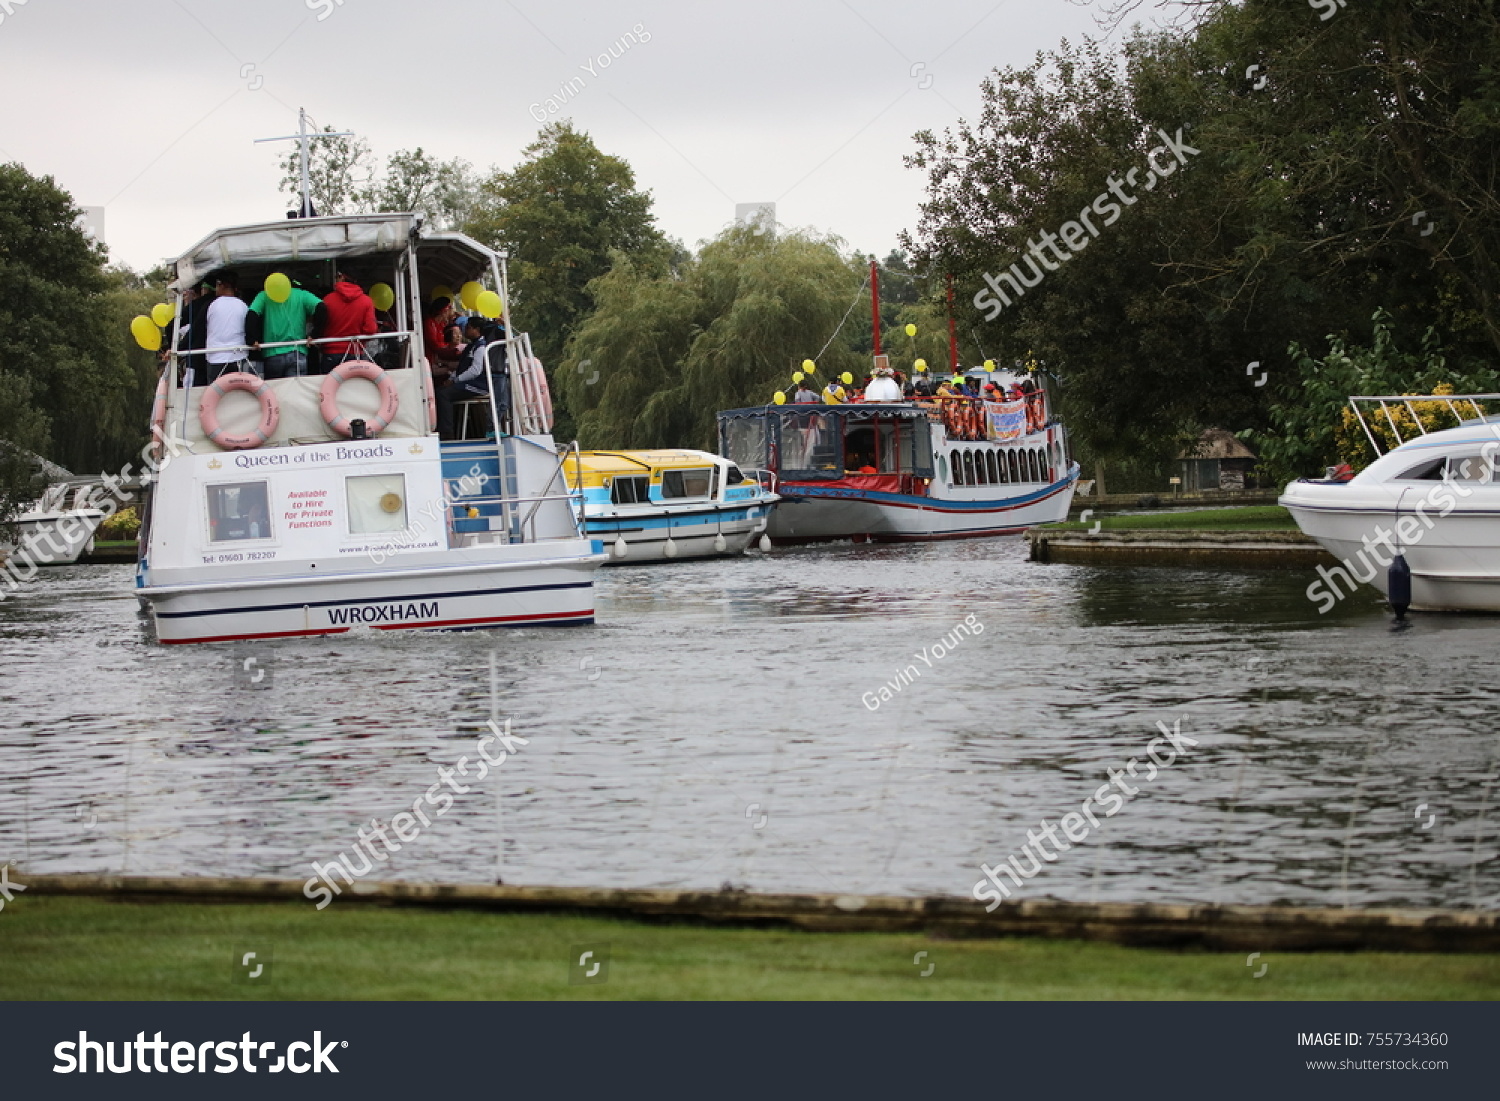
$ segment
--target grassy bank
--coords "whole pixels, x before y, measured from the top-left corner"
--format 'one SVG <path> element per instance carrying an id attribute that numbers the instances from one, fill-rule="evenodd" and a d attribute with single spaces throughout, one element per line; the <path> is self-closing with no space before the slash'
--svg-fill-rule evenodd
<path id="1" fill-rule="evenodd" d="M 917 999 L 950 1000 L 1117 999 L 1413 1000 L 1494 998 L 1500 989 L 1500 955 L 1409 955 L 1385 953 L 1265 953 L 1250 968 L 1241 954 L 1121 948 L 1105 944 L 1035 940 L 938 941 L 915 935 L 806 933 L 780 930 L 648 924 L 579 916 L 333 906 L 320 913 L 307 904 L 115 903 L 98 899 L 22 896 L 0 913 L 0 999 Z M 609 946 L 608 981 L 598 985 L 570 984 L 569 963 L 591 948 L 598 960 Z M 272 961 L 269 974 L 251 983 L 233 965 L 251 950 Z"/>
<path id="2" fill-rule="evenodd" d="M 1297 527 L 1287 510 L 1279 506 L 1252 506 L 1232 508 L 1140 514 L 1103 515 L 1091 517 L 1087 523 L 1075 521 L 1046 525 L 1046 530 L 1089 530 L 1097 520 L 1102 524 L 1102 530 L 1170 530 L 1231 531 L 1296 531 Z"/>

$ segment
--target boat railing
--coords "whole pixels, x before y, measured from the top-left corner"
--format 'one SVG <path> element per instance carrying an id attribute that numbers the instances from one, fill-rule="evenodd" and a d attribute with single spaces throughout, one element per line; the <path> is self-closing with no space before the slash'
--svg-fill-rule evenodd
<path id="1" fill-rule="evenodd" d="M 1394 449 L 1385 446 L 1366 418 L 1367 411 L 1376 424 L 1388 426 L 1397 448 L 1414 439 L 1476 420 L 1483 422 L 1492 418 L 1479 403 L 1483 401 L 1500 401 L 1500 394 L 1353 396 L 1349 398 L 1351 408 L 1376 456 L 1381 456 Z M 1444 424 L 1441 428 L 1428 428 L 1415 405 L 1427 406 L 1428 416 L 1435 411 L 1430 407 L 1441 406 L 1453 419 L 1453 425 Z M 1392 406 L 1398 407 L 1398 414 L 1392 415 Z M 1360 403 L 1373 407 L 1362 410 Z"/>
<path id="2" fill-rule="evenodd" d="M 777 474 L 769 469 L 739 467 L 739 471 L 744 478 L 754 480 L 763 493 L 776 494 Z"/>

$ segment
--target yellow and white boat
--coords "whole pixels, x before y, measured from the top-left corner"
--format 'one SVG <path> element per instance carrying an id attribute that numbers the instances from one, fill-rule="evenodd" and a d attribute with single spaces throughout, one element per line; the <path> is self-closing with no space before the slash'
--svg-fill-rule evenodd
<path id="1" fill-rule="evenodd" d="M 741 554 L 764 532 L 777 499 L 773 474 L 758 470 L 743 470 L 726 459 L 704 451 L 676 449 L 628 451 L 585 451 L 563 464 L 572 490 L 581 496 L 587 535 L 610 546 L 612 563 Z"/>

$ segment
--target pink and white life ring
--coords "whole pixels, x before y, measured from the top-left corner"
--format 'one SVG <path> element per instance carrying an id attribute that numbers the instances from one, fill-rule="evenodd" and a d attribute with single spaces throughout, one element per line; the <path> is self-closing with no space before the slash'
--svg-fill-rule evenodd
<path id="1" fill-rule="evenodd" d="M 336 433 L 345 437 L 352 436 L 349 420 L 338 410 L 337 393 L 343 383 L 352 379 L 363 379 L 373 382 L 379 390 L 381 401 L 378 411 L 367 420 L 367 430 L 370 436 L 377 436 L 388 427 L 397 414 L 399 400 L 395 385 L 381 367 L 367 360 L 351 360 L 340 364 L 326 376 L 320 388 L 320 412 L 327 426 Z"/>
<path id="2" fill-rule="evenodd" d="M 428 417 L 429 432 L 435 432 L 437 428 L 437 410 L 435 398 L 435 390 L 430 366 L 424 362 L 421 366 L 423 375 Z"/>
<path id="3" fill-rule="evenodd" d="M 542 432 L 551 432 L 554 421 L 553 409 L 550 393 L 550 389 L 543 366 L 540 360 L 534 357 L 522 359 L 520 372 L 524 398 L 529 408 L 537 415 Z"/>
<path id="4" fill-rule="evenodd" d="M 168 376 L 165 369 L 159 380 L 153 404 L 150 424 L 151 432 L 151 454 L 153 458 L 159 457 L 163 449 L 167 411 Z"/>
<path id="5" fill-rule="evenodd" d="M 279 405 L 274 393 L 263 378 L 247 372 L 233 372 L 221 376 L 209 384 L 202 397 L 199 414 L 201 429 L 210 440 L 225 450 L 238 450 L 259 447 L 274 435 L 279 419 Z M 219 423 L 217 411 L 220 400 L 233 391 L 244 391 L 257 398 L 261 411 L 261 422 L 251 434 L 231 435 L 223 430 Z"/>

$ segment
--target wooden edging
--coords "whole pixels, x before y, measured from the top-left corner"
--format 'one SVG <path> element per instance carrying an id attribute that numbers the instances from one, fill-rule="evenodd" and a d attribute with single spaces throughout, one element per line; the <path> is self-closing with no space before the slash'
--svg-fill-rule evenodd
<path id="1" fill-rule="evenodd" d="M 1037 529 L 1026 532 L 1032 561 L 1083 564 L 1255 567 L 1262 568 L 1307 568 L 1338 563 L 1312 538 L 1299 532 L 1277 531 L 1239 531 L 1147 530 L 1094 531 Z"/>
<path id="2" fill-rule="evenodd" d="M 1226 951 L 1309 950 L 1373 950 L 1419 952 L 1500 952 L 1500 913 L 1485 911 L 1419 910 L 1351 910 L 1275 907 L 1108 903 L 1084 904 L 1050 900 L 1009 901 L 989 913 L 972 900 L 942 896 L 925 898 L 602 889 L 377 882 L 360 882 L 347 887 L 331 906 L 371 905 L 482 909 L 505 912 L 581 912 L 642 920 L 777 926 L 824 932 L 916 933 L 951 938 L 1028 936 L 1102 941 L 1131 946 L 1196 947 Z M 128 901 L 245 902 L 297 901 L 313 908 L 297 880 L 43 875 L 23 878 L 34 895 L 99 896 Z"/>

